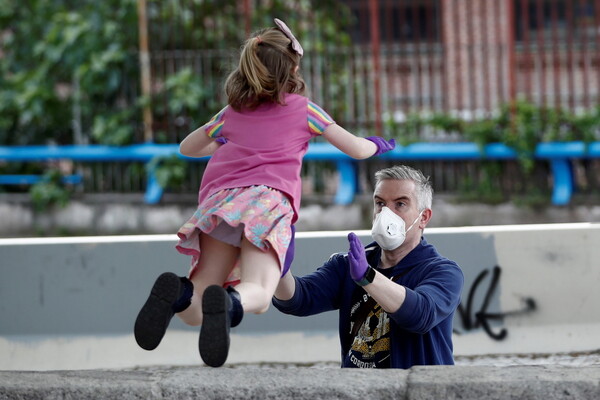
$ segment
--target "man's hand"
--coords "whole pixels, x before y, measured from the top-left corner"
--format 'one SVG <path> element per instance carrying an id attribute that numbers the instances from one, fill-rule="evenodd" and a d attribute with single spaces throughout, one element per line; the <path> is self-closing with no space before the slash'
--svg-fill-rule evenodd
<path id="1" fill-rule="evenodd" d="M 388 141 L 381 137 L 377 136 L 373 136 L 371 137 L 367 137 L 366 139 L 372 142 L 377 146 L 377 150 L 373 155 L 373 156 L 377 156 L 386 152 L 393 150 L 395 147 L 396 143 L 394 139 L 392 139 Z"/>
<path id="2" fill-rule="evenodd" d="M 363 246 L 361 242 L 354 232 L 350 232 L 348 236 L 350 247 L 348 254 L 350 273 L 351 276 L 354 281 L 358 281 L 362 280 L 365 276 L 369 266 L 366 258 L 366 254 Z"/>

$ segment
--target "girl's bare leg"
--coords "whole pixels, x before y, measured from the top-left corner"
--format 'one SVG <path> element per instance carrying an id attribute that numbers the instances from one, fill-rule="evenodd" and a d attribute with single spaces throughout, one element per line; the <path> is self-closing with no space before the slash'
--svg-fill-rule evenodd
<path id="1" fill-rule="evenodd" d="M 230 340 L 229 335 L 230 327 L 235 326 L 240 322 L 245 312 L 262 313 L 267 310 L 280 277 L 279 263 L 275 252 L 271 250 L 264 252 L 253 245 L 244 237 L 241 244 L 240 260 L 240 282 L 231 293 L 219 286 L 215 285 L 207 287 L 204 293 L 203 306 L 204 319 L 199 338 L 199 351 L 202 359 L 208 366 L 219 367 L 225 363 L 228 355 Z"/>
<path id="2" fill-rule="evenodd" d="M 240 262 L 241 282 L 234 288 L 239 292 L 244 312 L 251 312 L 257 314 L 266 312 L 270 305 L 272 297 L 280 278 L 280 270 L 278 258 L 274 250 L 270 249 L 266 252 L 264 252 L 252 244 L 244 237 L 241 246 Z"/>
<path id="3" fill-rule="evenodd" d="M 222 286 L 232 270 L 240 253 L 240 249 L 236 247 L 213 238 L 209 235 L 203 233 L 199 236 L 201 253 L 199 260 L 199 264 L 200 268 L 194 273 L 191 279 L 194 286 L 194 294 L 192 298 L 191 304 L 186 310 L 177 314 L 187 325 L 197 326 L 202 324 L 202 296 L 207 286 L 216 285 Z"/>

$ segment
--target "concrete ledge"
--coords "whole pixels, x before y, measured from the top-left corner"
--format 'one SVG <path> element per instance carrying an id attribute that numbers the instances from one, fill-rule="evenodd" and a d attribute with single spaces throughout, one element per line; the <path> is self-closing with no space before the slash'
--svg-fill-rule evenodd
<path id="1" fill-rule="evenodd" d="M 408 399 L 564 399 L 600 399 L 600 365 L 585 367 L 543 366 L 525 366 L 491 367 L 474 366 L 464 367 L 442 367 L 438 366 L 420 367 L 414 367 L 408 378 Z"/>
<path id="2" fill-rule="evenodd" d="M 600 365 L 583 367 L 545 366 L 478 367 L 462 366 L 447 367 L 437 366 L 415 367 L 409 370 L 351 370 L 334 368 L 304 367 L 288 364 L 278 366 L 257 364 L 214 369 L 206 367 L 160 367 L 129 370 L 94 370 L 31 372 L 0 371 L 0 399 L 59 399 L 63 398 L 94 399 L 114 398 L 123 399 L 223 399 L 323 399 L 334 398 L 363 399 L 506 399 L 600 399 Z"/>

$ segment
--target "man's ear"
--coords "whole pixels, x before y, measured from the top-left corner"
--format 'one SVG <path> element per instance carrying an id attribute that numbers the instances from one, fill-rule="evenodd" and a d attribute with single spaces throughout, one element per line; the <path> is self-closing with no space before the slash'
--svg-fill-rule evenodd
<path id="1" fill-rule="evenodd" d="M 432 210 L 429 208 L 427 208 L 422 212 L 421 217 L 419 223 L 419 228 L 423 229 L 426 227 L 430 220 L 432 216 Z"/>

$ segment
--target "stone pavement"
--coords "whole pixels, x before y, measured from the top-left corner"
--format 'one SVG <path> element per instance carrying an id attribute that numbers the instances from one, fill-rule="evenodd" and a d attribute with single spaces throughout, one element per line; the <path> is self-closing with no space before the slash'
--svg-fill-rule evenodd
<path id="1" fill-rule="evenodd" d="M 281 364 L 249 364 L 228 366 L 216 369 L 202 366 L 154 367 L 120 370 L 30 371 L 0 371 L 0 399 L 144 399 L 364 399 L 507 399 L 600 399 L 600 365 L 577 367 L 540 365 L 499 367 L 487 366 L 432 366 L 414 367 L 409 370 L 353 370 L 305 365 Z"/>

